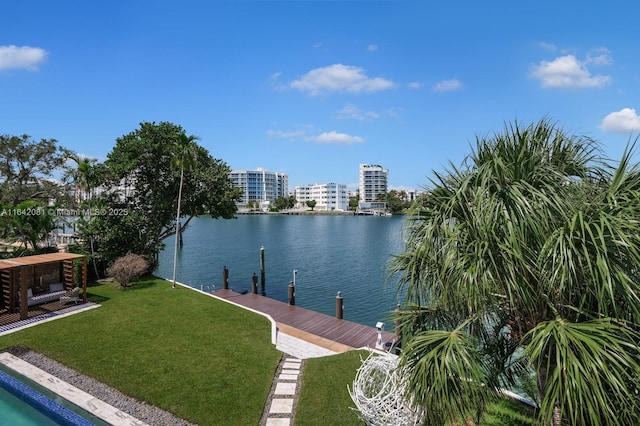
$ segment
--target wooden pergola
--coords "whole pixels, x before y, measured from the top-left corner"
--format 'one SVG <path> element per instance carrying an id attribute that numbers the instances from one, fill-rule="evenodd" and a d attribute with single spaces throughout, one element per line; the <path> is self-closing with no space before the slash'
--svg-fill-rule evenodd
<path id="1" fill-rule="evenodd" d="M 62 283 L 65 290 L 71 290 L 76 284 L 74 261 L 81 259 L 82 263 L 80 280 L 81 284 L 83 301 L 87 301 L 86 289 L 87 285 L 87 264 L 85 255 L 70 253 L 50 253 L 39 255 L 29 256 L 0 260 L 0 280 L 2 291 L 2 297 L 0 305 L 4 311 L 12 313 L 19 309 L 21 319 L 28 319 L 28 304 L 27 297 L 29 287 L 34 295 L 48 291 L 49 284 Z"/>

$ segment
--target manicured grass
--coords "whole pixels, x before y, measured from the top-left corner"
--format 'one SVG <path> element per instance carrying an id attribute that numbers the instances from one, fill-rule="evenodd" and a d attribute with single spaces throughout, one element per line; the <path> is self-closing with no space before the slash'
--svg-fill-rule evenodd
<path id="1" fill-rule="evenodd" d="M 346 425 L 363 425 L 356 412 L 349 407 L 356 407 L 349 395 L 347 386 L 351 387 L 357 370 L 361 364 L 361 359 L 366 359 L 369 353 L 365 351 L 354 351 L 329 357 L 310 359 L 306 361 L 303 377 L 303 381 L 296 416 L 296 425 L 303 426 Z M 485 415 L 477 425 L 492 426 L 521 426 L 534 424 L 533 410 L 526 406 L 508 399 L 504 399 L 490 405 Z"/>
<path id="2" fill-rule="evenodd" d="M 520 426 L 535 425 L 535 414 L 533 408 L 509 399 L 505 399 L 490 405 L 485 415 L 482 419 L 480 425 L 491 426 Z"/>
<path id="3" fill-rule="evenodd" d="M 161 279 L 149 278 L 135 283 L 133 288 L 121 290 L 111 283 L 88 288 L 89 299 L 102 304 L 100 308 L 39 325 L 0 338 L 0 348 L 23 345 L 116 388 L 131 396 L 162 408 L 199 425 L 258 425 L 281 353 L 271 343 L 270 322 L 263 317 L 182 287 L 173 290 L 170 283 Z"/>
<path id="4" fill-rule="evenodd" d="M 366 359 L 369 353 L 365 351 L 352 351 L 327 357 L 308 359 L 305 365 L 297 410 L 296 411 L 295 424 L 299 426 L 352 425 L 360 425 L 365 423 L 360 421 L 357 412 L 349 407 L 356 408 L 349 394 L 347 386 L 351 387 L 358 367 L 361 365 L 361 358 Z"/>

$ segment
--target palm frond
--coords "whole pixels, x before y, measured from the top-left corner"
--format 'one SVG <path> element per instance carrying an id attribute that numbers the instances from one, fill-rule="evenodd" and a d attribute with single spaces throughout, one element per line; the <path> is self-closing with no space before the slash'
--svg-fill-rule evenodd
<path id="1" fill-rule="evenodd" d="M 561 416 L 571 424 L 601 424 L 624 425 L 635 424 L 640 407 L 638 398 L 633 398 L 640 368 L 638 362 L 640 335 L 631 328 L 607 318 L 575 323 L 558 318 L 554 320 L 538 324 L 530 333 L 530 340 L 525 349 L 526 354 L 537 371 L 541 390 L 541 423 L 550 424 L 557 407 Z"/>

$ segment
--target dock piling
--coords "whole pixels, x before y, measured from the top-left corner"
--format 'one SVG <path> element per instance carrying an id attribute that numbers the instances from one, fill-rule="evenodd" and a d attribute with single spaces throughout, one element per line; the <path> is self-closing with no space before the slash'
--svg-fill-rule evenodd
<path id="1" fill-rule="evenodd" d="M 343 302 L 343 298 L 340 291 L 338 291 L 336 298 L 336 318 L 342 320 L 343 318 L 343 311 L 344 307 Z"/>
<path id="2" fill-rule="evenodd" d="M 264 297 L 266 295 L 265 288 L 265 261 L 264 250 L 264 246 L 261 246 L 260 251 L 260 258 L 261 278 L 261 293 Z"/>
<path id="3" fill-rule="evenodd" d="M 228 285 L 229 271 L 225 265 L 223 269 L 223 289 L 227 290 L 228 289 Z"/>
<path id="4" fill-rule="evenodd" d="M 288 301 L 289 305 L 294 306 L 295 306 L 295 287 L 292 281 L 291 281 L 288 287 Z"/>
<path id="5" fill-rule="evenodd" d="M 255 272 L 254 271 L 252 278 L 252 294 L 257 294 L 257 286 L 258 278 Z"/>

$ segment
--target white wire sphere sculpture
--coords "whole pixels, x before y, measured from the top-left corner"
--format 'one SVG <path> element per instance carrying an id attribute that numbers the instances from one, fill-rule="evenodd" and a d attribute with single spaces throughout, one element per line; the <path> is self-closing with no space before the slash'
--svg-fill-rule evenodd
<path id="1" fill-rule="evenodd" d="M 361 419 L 369 426 L 413 426 L 422 424 L 424 419 L 424 412 L 420 407 L 416 407 L 411 398 L 407 397 L 406 388 L 406 376 L 399 366 L 399 357 L 387 353 L 382 355 L 371 352 L 358 369 L 352 387 L 349 392 Z"/>

